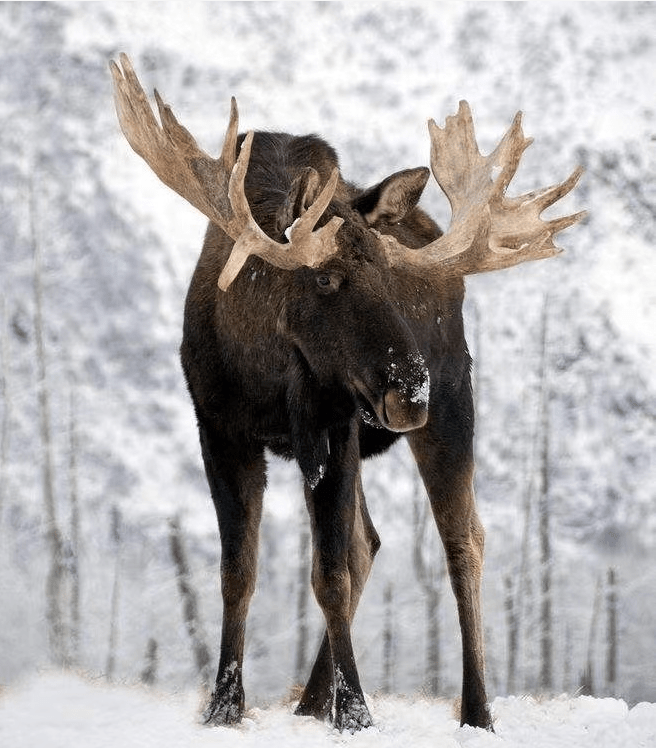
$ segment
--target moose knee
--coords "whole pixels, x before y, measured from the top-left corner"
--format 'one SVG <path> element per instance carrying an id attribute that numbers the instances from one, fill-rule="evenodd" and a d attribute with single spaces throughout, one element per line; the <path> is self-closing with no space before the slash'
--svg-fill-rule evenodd
<path id="1" fill-rule="evenodd" d="M 240 604 L 245 600 L 249 600 L 254 592 L 256 576 L 255 571 L 244 567 L 240 568 L 233 568 L 222 565 L 221 574 L 221 588 L 224 605 L 230 606 Z"/>
<path id="2" fill-rule="evenodd" d="M 312 584 L 317 601 L 327 617 L 332 615 L 343 616 L 348 610 L 350 602 L 351 586 L 350 573 L 347 569 L 323 570 L 315 568 L 312 575 Z"/>

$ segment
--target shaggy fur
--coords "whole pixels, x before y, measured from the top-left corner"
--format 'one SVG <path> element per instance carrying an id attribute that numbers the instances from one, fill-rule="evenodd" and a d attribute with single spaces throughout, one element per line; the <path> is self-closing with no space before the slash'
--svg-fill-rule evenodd
<path id="1" fill-rule="evenodd" d="M 426 487 L 444 546 L 461 622 L 463 654 L 462 723 L 491 728 L 486 700 L 480 610 L 480 580 L 483 557 L 483 532 L 476 513 L 473 491 L 473 413 L 469 359 L 462 322 L 463 279 L 419 276 L 407 270 L 389 267 L 375 231 L 393 234 L 408 247 L 420 247 L 440 235 L 440 229 L 416 205 L 428 177 L 427 168 L 400 171 L 366 191 L 341 180 L 320 225 L 337 215 L 345 220 L 336 237 L 340 251 L 317 269 L 279 270 L 252 256 L 225 293 L 216 287 L 233 242 L 211 223 L 187 296 L 181 359 L 196 413 L 207 477 L 218 518 L 222 549 L 223 630 L 216 686 L 205 714 L 207 722 L 222 724 L 240 721 L 245 704 L 241 678 L 246 614 L 255 583 L 258 528 L 266 479 L 265 449 L 296 460 L 305 479 L 305 493 L 313 531 L 313 588 L 326 620 L 326 634 L 296 712 L 331 719 L 339 729 L 355 730 L 371 724 L 354 660 L 349 628 L 380 541 L 368 514 L 360 478 L 360 460 L 381 453 L 405 433 Z M 334 150 L 319 138 L 256 132 L 245 189 L 255 219 L 270 237 L 284 243 L 284 230 L 308 207 L 338 161 Z"/>

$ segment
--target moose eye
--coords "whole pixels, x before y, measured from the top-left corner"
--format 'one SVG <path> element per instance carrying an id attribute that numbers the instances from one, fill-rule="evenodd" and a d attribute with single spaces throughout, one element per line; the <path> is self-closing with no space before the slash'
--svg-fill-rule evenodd
<path id="1" fill-rule="evenodd" d="M 325 293 L 331 293 L 336 291 L 339 289 L 342 279 L 338 274 L 322 272 L 315 275 L 315 280 L 319 291 Z"/>

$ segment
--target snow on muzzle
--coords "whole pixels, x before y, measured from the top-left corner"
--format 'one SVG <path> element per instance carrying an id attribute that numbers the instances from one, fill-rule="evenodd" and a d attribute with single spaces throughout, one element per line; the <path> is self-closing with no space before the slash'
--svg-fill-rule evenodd
<path id="1" fill-rule="evenodd" d="M 422 356 L 416 352 L 410 354 L 400 363 L 393 361 L 387 366 L 385 387 L 378 392 L 355 377 L 353 381 L 357 389 L 366 399 L 373 409 L 381 425 L 391 431 L 404 432 L 423 427 L 427 423 L 430 384 L 429 373 Z"/>

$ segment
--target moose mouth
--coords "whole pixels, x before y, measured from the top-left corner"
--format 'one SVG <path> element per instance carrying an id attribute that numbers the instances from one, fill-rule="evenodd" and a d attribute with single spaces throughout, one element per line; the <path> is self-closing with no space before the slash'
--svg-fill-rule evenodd
<path id="1" fill-rule="evenodd" d="M 407 432 L 424 426 L 428 418 L 428 399 L 409 395 L 405 388 L 389 388 L 381 394 L 376 393 L 359 379 L 353 378 L 353 383 L 360 397 L 362 419 L 370 426 L 381 427 L 393 432 Z"/>

